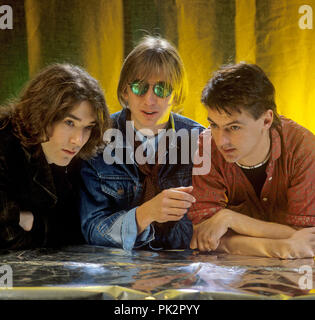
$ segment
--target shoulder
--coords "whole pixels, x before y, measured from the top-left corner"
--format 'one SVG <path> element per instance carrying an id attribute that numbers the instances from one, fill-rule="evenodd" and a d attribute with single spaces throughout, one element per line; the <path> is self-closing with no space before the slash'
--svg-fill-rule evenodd
<path id="1" fill-rule="evenodd" d="M 206 128 L 199 123 L 191 119 L 181 115 L 174 113 L 172 113 L 172 114 L 174 121 L 176 131 L 177 131 L 184 128 L 187 129 L 191 130 L 192 129 L 198 129 L 200 132 L 204 130 Z"/>
<path id="2" fill-rule="evenodd" d="M 110 118 L 115 121 L 117 121 L 122 112 L 122 110 L 117 112 L 116 112 L 110 115 Z"/>
<path id="3" fill-rule="evenodd" d="M 111 121 L 112 121 L 111 126 L 113 128 L 117 128 L 119 127 L 119 123 L 125 123 L 126 119 L 126 110 L 124 109 L 110 115 Z"/>
<path id="4" fill-rule="evenodd" d="M 12 126 L 10 122 L 4 125 L 2 124 L 4 123 L 0 123 L 0 151 L 3 155 L 3 153 L 8 153 L 13 150 L 14 151 L 16 151 L 16 149 L 20 149 L 22 150 L 19 139 L 13 134 Z"/>
<path id="5" fill-rule="evenodd" d="M 312 153 L 315 158 L 315 137 L 313 133 L 309 130 L 290 119 L 281 116 L 281 134 L 284 146 L 287 151 L 295 153 L 297 152 L 301 153 L 308 154 Z"/>
<path id="6" fill-rule="evenodd" d="M 83 160 L 81 164 L 81 169 L 92 171 L 96 172 L 95 173 L 99 171 L 105 164 L 103 160 L 103 152 L 98 152 L 95 156 L 87 160 Z"/>
<path id="7" fill-rule="evenodd" d="M 18 180 L 23 182 L 25 175 L 25 173 L 29 171 L 29 168 L 26 154 L 24 150 L 21 145 L 20 140 L 14 135 L 9 125 L 7 127 L 0 129 L 0 167 L 1 175 L 5 174 L 5 175 L 9 174 L 11 180 L 10 182 L 14 183 Z"/>
<path id="8" fill-rule="evenodd" d="M 115 162 L 111 164 L 107 163 L 104 159 L 104 155 L 102 151 L 94 157 L 88 160 L 82 161 L 81 169 L 81 173 L 87 173 L 87 174 L 95 176 L 99 178 L 103 178 L 109 176 L 121 176 L 125 171 L 124 169 L 125 165 L 117 164 Z"/>

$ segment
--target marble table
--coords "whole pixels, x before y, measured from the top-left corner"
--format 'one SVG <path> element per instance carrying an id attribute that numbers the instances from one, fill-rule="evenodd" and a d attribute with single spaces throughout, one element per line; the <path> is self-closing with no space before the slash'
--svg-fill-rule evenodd
<path id="1" fill-rule="evenodd" d="M 55 249 L 39 249 L 16 251 L 0 251 L 0 299 L 84 299 L 107 300 L 175 300 L 250 299 L 315 299 L 315 270 L 314 259 L 284 260 L 270 258 L 248 257 L 215 253 L 205 254 L 190 250 L 162 251 L 157 252 L 137 250 L 130 252 L 119 249 L 85 245 L 66 247 Z"/>

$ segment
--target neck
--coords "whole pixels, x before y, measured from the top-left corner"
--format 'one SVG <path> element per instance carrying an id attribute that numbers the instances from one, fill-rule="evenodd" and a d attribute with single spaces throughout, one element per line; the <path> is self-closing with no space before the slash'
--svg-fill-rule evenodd
<path id="1" fill-rule="evenodd" d="M 145 127 L 140 124 L 132 117 L 131 116 L 131 120 L 134 121 L 134 126 L 137 131 L 141 132 L 142 135 L 149 136 L 153 136 L 157 134 L 160 129 L 164 129 L 166 128 L 168 124 L 168 120 L 165 122 L 154 125 L 156 126 L 149 127 Z"/>
<path id="2" fill-rule="evenodd" d="M 244 158 L 237 161 L 238 164 L 249 167 L 258 165 L 265 161 L 269 157 L 270 153 L 271 143 L 269 129 L 264 136 L 263 138 L 262 136 L 261 142 L 257 144 L 257 145 L 254 152 L 253 152 L 248 156 Z"/>

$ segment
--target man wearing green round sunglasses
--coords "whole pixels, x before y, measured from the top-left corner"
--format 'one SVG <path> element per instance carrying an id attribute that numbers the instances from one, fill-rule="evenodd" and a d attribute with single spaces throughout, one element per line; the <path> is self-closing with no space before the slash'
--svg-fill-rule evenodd
<path id="1" fill-rule="evenodd" d="M 193 139 L 197 141 L 199 133 L 204 129 L 201 125 L 187 118 L 172 112 L 172 108 L 181 105 L 185 99 L 187 84 L 182 61 L 176 49 L 167 40 L 150 36 L 144 38 L 125 59 L 121 72 L 117 92 L 123 110 L 112 115 L 113 128 L 122 135 L 120 147 L 123 151 L 123 161 L 110 163 L 105 160 L 112 157 L 112 149 L 105 147 L 104 152 L 94 159 L 85 163 L 81 172 L 84 184 L 81 195 L 81 221 L 83 233 L 89 244 L 118 247 L 128 250 L 140 247 L 155 249 L 160 248 L 188 248 L 192 234 L 192 225 L 186 215 L 187 210 L 195 200 L 191 193 L 192 159 L 185 163 L 181 159 L 183 154 L 192 154 L 189 149 L 182 152 L 181 148 L 167 140 L 164 151 L 165 163 L 159 162 L 157 148 L 143 149 L 146 154 L 151 153 L 151 162 L 142 163 L 137 157 L 137 147 L 146 145 L 157 146 L 165 137 L 167 132 L 176 133 L 181 130 L 187 132 L 188 146 Z M 176 163 L 170 161 L 173 150 L 178 155 Z M 130 122 L 132 126 L 128 132 Z"/>
<path id="2" fill-rule="evenodd" d="M 150 87 L 151 85 L 153 88 L 153 92 L 157 97 L 161 98 L 165 98 L 171 95 L 172 91 L 172 89 L 171 85 L 163 81 L 159 81 L 155 83 L 151 84 L 145 81 L 137 80 L 135 80 L 129 84 L 131 90 L 134 94 L 138 96 L 142 96 L 146 94 Z"/>

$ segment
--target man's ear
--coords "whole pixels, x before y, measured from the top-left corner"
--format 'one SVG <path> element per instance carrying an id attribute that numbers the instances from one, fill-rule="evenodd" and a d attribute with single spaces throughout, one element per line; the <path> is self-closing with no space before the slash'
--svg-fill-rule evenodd
<path id="1" fill-rule="evenodd" d="M 274 114 L 272 110 L 270 109 L 269 109 L 265 112 L 264 117 L 264 125 L 266 129 L 269 129 L 271 126 L 273 122 Z"/>

